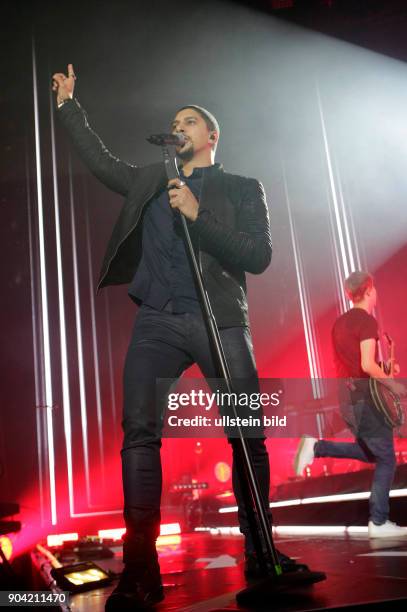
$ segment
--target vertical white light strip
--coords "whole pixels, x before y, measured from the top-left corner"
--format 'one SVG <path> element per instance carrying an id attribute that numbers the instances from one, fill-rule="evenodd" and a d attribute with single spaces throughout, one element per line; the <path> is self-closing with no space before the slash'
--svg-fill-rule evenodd
<path id="1" fill-rule="evenodd" d="M 112 345 L 112 341 L 110 321 L 110 313 L 108 292 L 106 290 L 104 293 L 105 304 L 106 322 L 106 327 L 108 347 L 108 353 L 109 375 L 111 394 L 111 404 L 113 424 L 116 430 L 116 399 L 115 394 L 114 373 L 113 364 Z"/>
<path id="2" fill-rule="evenodd" d="M 85 191 L 86 195 L 85 213 L 88 263 L 91 313 L 93 350 L 95 381 L 96 404 L 97 412 L 98 433 L 99 449 L 101 462 L 102 484 L 103 490 L 105 486 L 105 469 L 103 436 L 102 410 L 101 401 L 100 378 L 99 368 L 98 349 L 94 293 L 93 282 L 93 269 L 91 251 L 90 231 L 89 222 L 89 212 L 87 194 Z"/>
<path id="3" fill-rule="evenodd" d="M 56 501 L 55 472 L 55 461 L 53 431 L 53 404 L 50 349 L 48 308 L 47 284 L 45 258 L 44 215 L 43 207 L 42 178 L 40 147 L 39 118 L 35 43 L 33 38 L 32 45 L 33 93 L 34 111 L 35 148 L 36 168 L 37 198 L 38 220 L 39 244 L 40 274 L 41 303 L 42 315 L 42 333 L 44 368 L 44 404 L 46 408 L 47 420 L 47 432 L 48 450 L 51 521 L 54 526 L 57 522 Z"/>
<path id="4" fill-rule="evenodd" d="M 43 476 L 45 469 L 42 453 L 42 431 L 41 433 L 42 425 L 42 412 L 40 407 L 37 407 L 36 412 L 36 424 L 37 446 L 38 461 L 39 479 L 39 492 L 40 500 L 41 520 L 41 524 L 45 523 L 44 522 L 44 481 Z"/>
<path id="5" fill-rule="evenodd" d="M 304 274 L 304 267 L 300 249 L 298 247 L 298 252 L 302 285 L 307 318 L 307 323 L 309 332 L 311 352 L 315 375 L 315 379 L 313 379 L 312 384 L 315 398 L 321 398 L 323 395 L 322 380 L 322 376 L 319 357 L 317 347 L 316 333 L 312 315 L 310 308 L 310 297 Z M 295 235 L 297 243 L 298 245 L 298 237 Z"/>
<path id="6" fill-rule="evenodd" d="M 310 318 L 307 304 L 303 289 L 304 283 L 301 259 L 298 247 L 298 242 L 293 221 L 286 177 L 284 166 L 283 167 L 283 177 L 286 201 L 289 219 L 290 229 L 298 287 L 299 291 L 300 303 L 308 360 L 314 397 L 321 397 L 320 393 L 317 368 L 316 369 L 315 358 L 312 343 L 310 324 Z"/>
<path id="7" fill-rule="evenodd" d="M 318 83 L 316 86 L 320 117 L 329 177 L 332 201 L 334 212 L 334 220 L 330 209 L 330 219 L 333 230 L 333 237 L 335 245 L 335 254 L 338 267 L 342 264 L 342 270 L 340 270 L 341 281 L 341 299 L 340 301 L 342 312 L 346 311 L 351 303 L 346 297 L 343 288 L 343 279 L 347 277 L 350 273 L 356 270 L 356 265 L 361 269 L 359 252 L 353 220 L 351 212 L 347 210 L 343 193 L 342 183 L 337 163 L 335 163 L 336 178 L 338 186 L 336 189 L 333 173 L 331 158 L 320 93 Z M 335 244 L 339 239 L 339 247 Z M 339 194 L 339 202 L 337 196 L 337 189 Z M 340 251 L 341 258 L 338 252 Z"/>
<path id="8" fill-rule="evenodd" d="M 315 378 L 316 373 L 314 367 L 311 351 L 310 341 L 307 322 L 305 302 L 302 290 L 302 282 L 300 269 L 300 265 L 297 242 L 292 217 L 290 204 L 285 177 L 284 175 L 284 181 L 286 192 L 286 197 L 289 219 L 295 266 L 297 279 L 297 283 L 299 290 L 300 304 L 304 330 L 309 367 L 311 377 Z"/>
<path id="9" fill-rule="evenodd" d="M 335 164 L 336 173 L 339 195 L 339 201 L 341 206 L 342 212 L 342 220 L 344 228 L 344 232 L 345 236 L 351 273 L 356 270 L 355 265 L 352 245 L 351 243 L 349 229 L 347 219 L 346 209 L 343 194 L 341 180 L 338 168 L 336 162 Z"/>
<path id="10" fill-rule="evenodd" d="M 41 379 L 39 371 L 39 348 L 37 322 L 37 307 L 35 289 L 36 267 L 34 261 L 34 246 L 32 217 L 33 213 L 31 203 L 30 178 L 28 155 L 28 146 L 26 149 L 26 186 L 28 231 L 29 249 L 30 281 L 33 341 L 34 375 L 35 395 L 36 417 L 37 451 L 38 459 L 39 487 L 40 506 L 41 516 L 41 525 L 44 521 L 44 472 L 45 468 L 43 458 L 42 416 L 42 409 L 40 403 L 40 399 L 42 392 L 40 389 Z"/>
<path id="11" fill-rule="evenodd" d="M 63 417 L 66 449 L 68 484 L 70 514 L 72 515 L 74 506 L 74 501 L 72 454 L 71 407 L 70 398 L 67 347 L 65 310 L 62 256 L 59 203 L 55 139 L 54 110 L 54 102 L 52 92 L 50 90 L 50 110 L 51 144 L 54 208 L 55 218 L 55 230 L 57 265 L 57 275 L 59 318 L 60 346 L 61 362 Z"/>
<path id="12" fill-rule="evenodd" d="M 29 242 L 30 285 L 31 304 L 32 316 L 33 342 L 34 371 L 35 393 L 35 403 L 37 407 L 40 406 L 40 400 L 41 392 L 40 387 L 41 381 L 40 379 L 38 353 L 39 355 L 37 320 L 37 308 L 35 292 L 35 282 L 36 270 L 34 260 L 34 246 L 32 217 L 33 213 L 31 204 L 30 183 L 30 175 L 29 168 L 28 155 L 26 152 L 26 183 L 27 205 L 28 236 Z"/>
<path id="13" fill-rule="evenodd" d="M 350 272 L 347 257 L 339 210 L 338 201 L 336 191 L 333 171 L 329 146 L 326 129 L 319 88 L 318 83 L 316 86 L 318 102 L 324 146 L 325 150 L 331 194 L 339 240 L 339 248 L 341 255 L 343 268 L 345 277 L 349 276 Z"/>
<path id="14" fill-rule="evenodd" d="M 309 306 L 309 296 L 306 287 L 304 275 L 304 267 L 294 222 L 290 208 L 289 214 L 292 218 L 290 219 L 293 229 L 292 238 L 296 245 L 300 281 L 299 290 L 302 295 L 304 307 L 305 320 L 303 319 L 304 330 L 307 330 L 312 368 L 313 372 L 311 382 L 312 385 L 314 398 L 321 398 L 320 391 L 321 393 L 319 381 L 320 375 L 317 365 L 317 362 L 315 352 L 315 336 Z"/>
<path id="15" fill-rule="evenodd" d="M 74 283 L 75 315 L 76 323 L 76 336 L 78 360 L 78 372 L 81 420 L 82 436 L 87 500 L 88 505 L 90 505 L 90 485 L 89 464 L 88 435 L 86 393 L 83 353 L 81 311 L 80 292 L 79 288 L 78 257 L 76 228 L 75 209 L 74 204 L 73 183 L 71 157 L 69 157 L 69 191 L 71 220 L 72 252 Z"/>
<path id="16" fill-rule="evenodd" d="M 329 203 L 330 199 L 330 193 L 327 191 L 327 199 L 330 218 L 330 222 L 331 244 L 333 248 L 333 256 L 335 264 L 335 272 L 336 286 L 340 313 L 342 314 L 349 309 L 349 303 L 345 294 L 343 282 L 344 278 L 344 273 L 341 264 L 338 248 L 336 231 L 332 212 L 332 208 Z"/>
<path id="17" fill-rule="evenodd" d="M 356 231 L 355 229 L 353 217 L 351 209 L 349 209 L 349 217 L 353 241 L 356 246 L 356 255 L 357 269 L 362 271 L 363 267 L 361 261 L 358 245 L 356 235 Z"/>

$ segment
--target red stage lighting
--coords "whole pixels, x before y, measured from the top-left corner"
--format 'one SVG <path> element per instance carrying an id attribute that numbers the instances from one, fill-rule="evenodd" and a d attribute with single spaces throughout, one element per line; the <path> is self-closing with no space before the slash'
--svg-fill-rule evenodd
<path id="1" fill-rule="evenodd" d="M 98 537 L 102 539 L 107 539 L 115 541 L 121 539 L 125 532 L 125 528 L 118 528 L 114 529 L 106 529 L 98 531 Z M 169 524 L 164 524 L 160 525 L 160 536 L 177 535 L 181 533 L 181 528 L 179 523 L 173 523 Z"/>
<path id="2" fill-rule="evenodd" d="M 180 534 L 181 532 L 181 528 L 179 523 L 172 523 L 170 524 L 162 524 L 160 527 L 160 536 L 175 535 Z"/>
<path id="3" fill-rule="evenodd" d="M 48 547 L 62 546 L 64 542 L 71 541 L 79 541 L 79 533 L 66 533 L 64 534 L 51 534 L 47 536 L 47 543 Z"/>
<path id="4" fill-rule="evenodd" d="M 228 481 L 230 479 L 231 475 L 231 469 L 228 463 L 224 462 L 217 462 L 214 469 L 215 475 L 218 481 L 224 483 Z"/>
<path id="5" fill-rule="evenodd" d="M 7 560 L 10 560 L 12 554 L 13 548 L 12 543 L 9 537 L 5 536 L 0 536 L 0 547 L 4 555 Z M 0 556 L 0 565 L 2 562 L 2 560 Z"/>
<path id="6" fill-rule="evenodd" d="M 117 528 L 115 529 L 109 529 L 99 530 L 98 533 L 98 537 L 103 540 L 104 539 L 116 541 L 117 540 L 121 540 L 121 539 L 125 532 L 125 528 Z"/>

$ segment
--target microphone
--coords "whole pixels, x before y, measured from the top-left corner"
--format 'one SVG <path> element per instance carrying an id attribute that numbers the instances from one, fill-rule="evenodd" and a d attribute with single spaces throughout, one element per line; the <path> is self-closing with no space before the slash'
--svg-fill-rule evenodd
<path id="1" fill-rule="evenodd" d="M 147 140 L 150 144 L 162 146 L 166 145 L 170 145 L 181 146 L 185 144 L 186 140 L 185 136 L 179 133 L 175 134 L 159 133 L 161 134 L 154 134 L 147 138 Z"/>

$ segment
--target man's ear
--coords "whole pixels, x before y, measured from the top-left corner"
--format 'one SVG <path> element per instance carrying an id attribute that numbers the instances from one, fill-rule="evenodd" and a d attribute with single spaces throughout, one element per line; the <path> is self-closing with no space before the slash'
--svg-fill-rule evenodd
<path id="1" fill-rule="evenodd" d="M 215 131 L 214 131 L 210 133 L 209 140 L 213 142 L 213 143 L 217 143 L 218 139 L 218 133 Z"/>

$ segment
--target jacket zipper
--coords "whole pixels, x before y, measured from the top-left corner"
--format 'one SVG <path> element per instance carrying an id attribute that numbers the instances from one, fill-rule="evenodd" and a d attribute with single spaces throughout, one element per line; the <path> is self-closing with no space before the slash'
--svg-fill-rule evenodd
<path id="1" fill-rule="evenodd" d="M 117 246 L 115 251 L 109 260 L 106 268 L 106 272 L 100 280 L 97 287 L 97 293 L 101 287 L 101 286 L 109 271 L 111 263 L 116 256 L 118 251 L 120 247 L 125 241 L 132 232 L 137 226 L 141 216 L 144 207 L 149 200 L 153 197 L 155 192 L 154 192 L 146 198 L 141 205 L 139 214 L 135 222 L 127 233 Z"/>
<path id="2" fill-rule="evenodd" d="M 152 192 L 152 194 L 148 196 L 142 204 L 140 208 L 140 212 L 138 216 L 136 221 L 118 245 L 114 253 L 108 262 L 105 274 L 103 276 L 100 280 L 97 287 L 97 293 L 99 290 L 101 285 L 108 274 L 111 263 L 115 257 L 120 247 L 125 241 L 127 238 L 137 226 L 143 209 L 146 203 L 154 196 L 155 192 Z M 198 240 L 198 256 L 199 266 L 202 272 L 201 254 L 200 245 L 200 240 Z M 201 193 L 202 193 L 203 184 L 205 176 L 205 169 L 204 169 L 202 178 Z"/>

